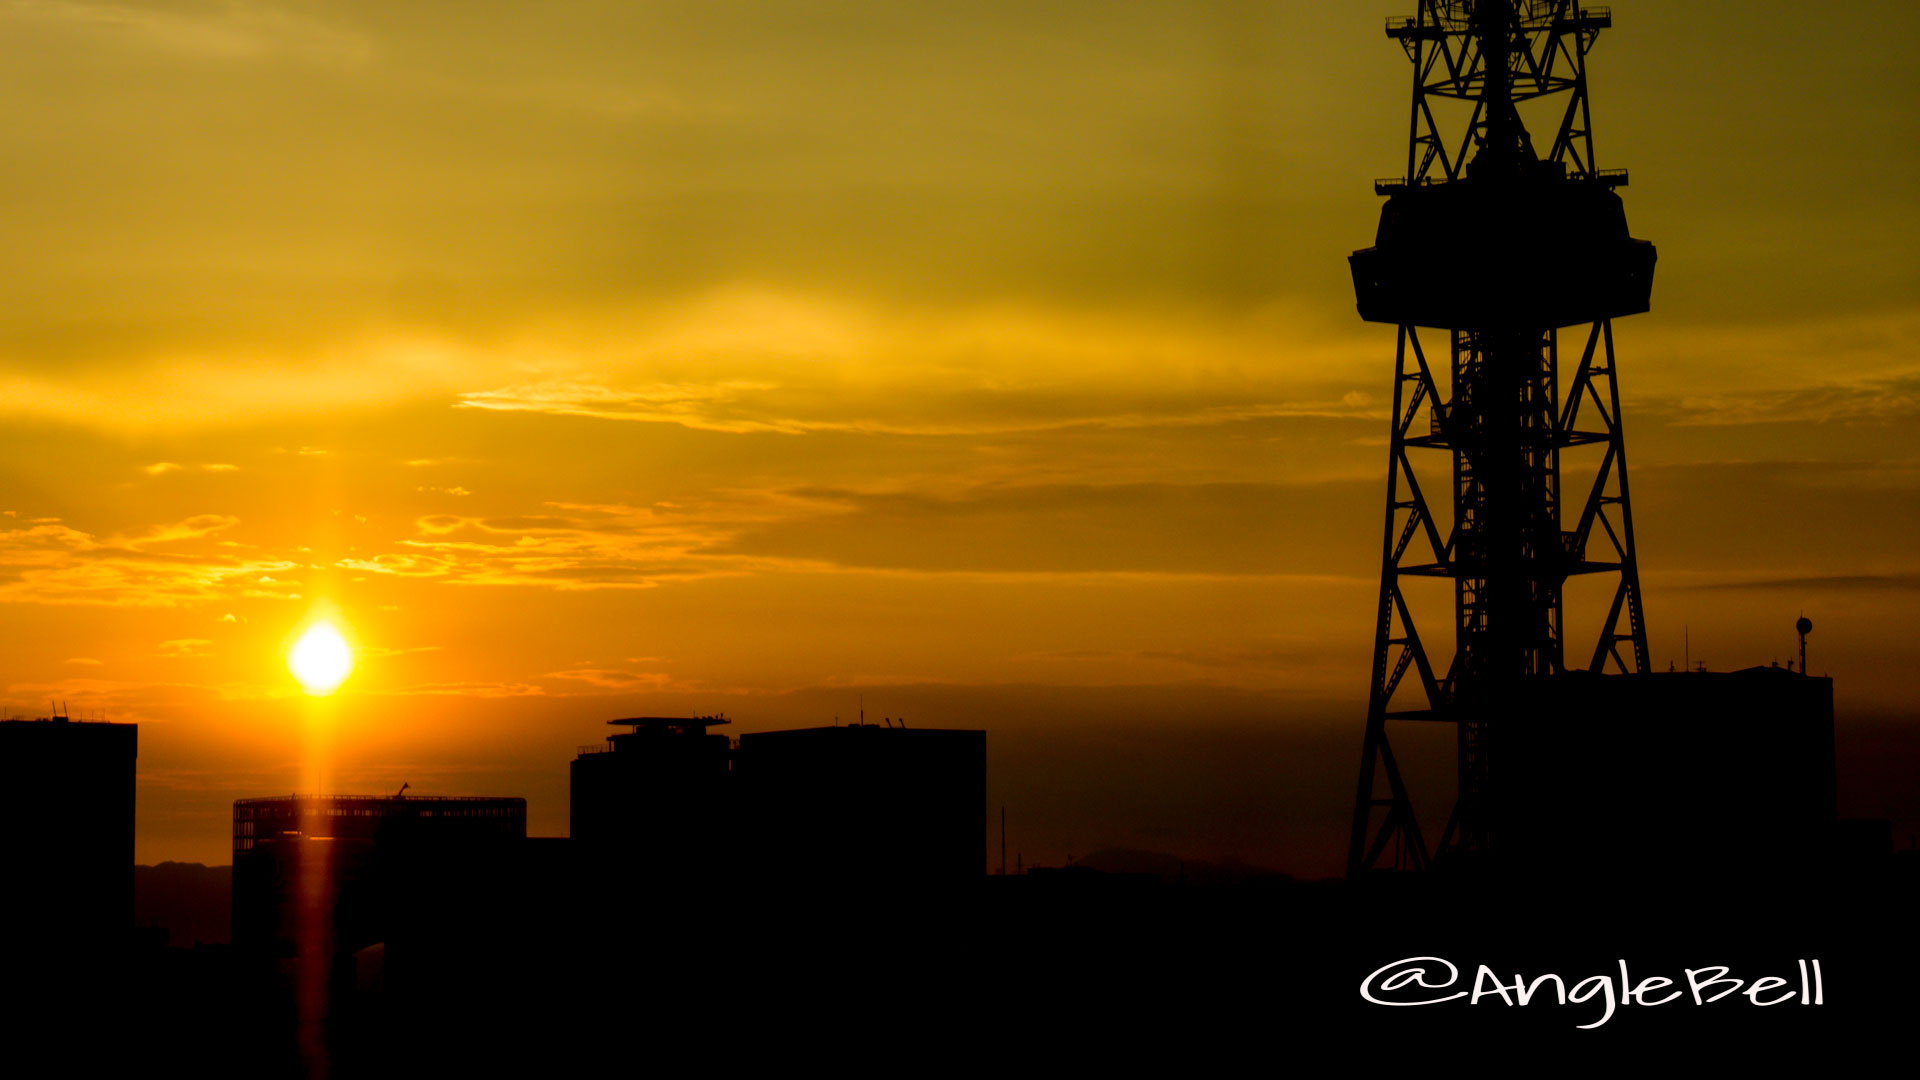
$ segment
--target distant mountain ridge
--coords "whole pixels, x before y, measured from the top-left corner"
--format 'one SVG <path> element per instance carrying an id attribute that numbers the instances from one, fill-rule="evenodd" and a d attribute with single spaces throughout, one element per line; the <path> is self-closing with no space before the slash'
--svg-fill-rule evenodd
<path id="1" fill-rule="evenodd" d="M 232 867 L 166 861 L 154 866 L 134 866 L 134 926 L 168 928 L 170 946 L 191 947 L 197 944 L 227 944 L 230 940 L 232 889 Z"/>
<path id="2" fill-rule="evenodd" d="M 1250 884 L 1279 884 L 1293 882 L 1292 876 L 1277 871 L 1245 863 L 1230 857 L 1215 861 L 1188 859 L 1166 853 L 1120 848 L 1100 849 L 1075 861 L 1073 865 L 1108 873 L 1151 874 L 1160 878 L 1164 885 L 1213 886 Z"/>

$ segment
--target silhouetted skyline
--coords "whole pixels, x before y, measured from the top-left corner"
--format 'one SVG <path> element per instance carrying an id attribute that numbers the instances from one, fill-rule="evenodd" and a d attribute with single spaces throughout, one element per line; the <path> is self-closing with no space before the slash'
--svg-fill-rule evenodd
<path id="1" fill-rule="evenodd" d="M 1920 333 L 1915 4 L 1623 4 L 1593 53 L 1585 162 L 1632 166 L 1631 234 L 1593 169 L 1540 170 L 1504 103 L 1488 114 L 1486 171 L 1567 203 L 1610 253 L 1489 323 L 1481 262 L 1380 304 L 1367 285 L 1408 274 L 1374 191 L 1439 209 L 1477 190 L 1368 184 L 1410 169 L 1401 24 L 1411 5 L 715 1 L 698 4 L 45 0 L 0 8 L 9 107 L 0 217 L 19 256 L 0 268 L 0 807 L 16 1002 L 0 1013 L 6 1063 L 87 1074 L 568 1075 L 709 1064 L 913 1073 L 933 1068 L 1349 1071 L 1398 1051 L 1555 1064 L 1670 1045 L 1779 1070 L 1789 1048 L 1864 1049 L 1911 1025 L 1920 824 L 1920 606 L 1920 399 L 1910 357 Z M 1614 538 L 1624 617 L 1599 633 L 1627 678 L 1566 674 L 1556 587 L 1595 533 L 1549 536 L 1544 502 L 1494 575 L 1471 544 L 1434 554 L 1463 658 L 1446 691 L 1514 714 L 1495 814 L 1425 827 L 1455 838 L 1504 835 L 1526 858 L 1437 860 L 1432 874 L 1341 874 L 1379 794 L 1353 788 L 1369 685 L 1411 637 L 1381 618 L 1381 465 L 1404 407 L 1386 387 L 1394 333 L 1368 317 L 1507 335 L 1468 363 L 1533 358 L 1540 327 L 1643 310 L 1650 253 L 1633 235 L 1661 244 L 1655 305 L 1621 324 L 1609 453 L 1632 441 L 1634 521 Z M 1404 722 L 1389 763 L 1419 793 L 1475 787 L 1476 728 Z M 1789 1004 L 1699 1000 L 1702 971 Z M 1369 991 L 1441 993 L 1431 1008 L 1382 1007 Z M 1526 616 L 1483 632 L 1481 593 Z M 1525 679 L 1479 677 L 1522 654 Z"/>
<path id="2" fill-rule="evenodd" d="M 113 6 L 70 0 L 0 13 L 15 115 L 0 218 L 28 253 L 6 269 L 0 406 L 12 435 L 0 469 L 0 705 L 42 716 L 50 699 L 142 726 L 138 860 L 221 863 L 232 798 L 299 790 L 314 717 L 334 730 L 326 790 L 523 793 L 536 836 L 568 832 L 564 775 L 582 717 L 731 711 L 749 733 L 872 714 L 991 731 L 988 802 L 1035 863 L 1112 847 L 1241 860 L 1310 878 L 1340 872 L 1351 777 L 1328 775 L 1364 703 L 1390 331 L 1355 320 L 1343 259 L 1376 222 L 1369 180 L 1403 171 L 1405 64 L 1381 23 L 1407 6 L 1109 4 L 1102 15 L 1049 6 L 714 3 L 688 10 L 589 2 L 542 15 L 466 4 Z M 1653 667 L 1702 659 L 1719 672 L 1792 656 L 1794 618 L 1814 618 L 1813 671 L 1834 675 L 1842 813 L 1920 831 L 1913 681 L 1917 431 L 1908 358 L 1916 331 L 1910 65 L 1920 21 L 1910 4 L 1868 3 L 1823 21 L 1782 3 L 1719 8 L 1625 3 L 1591 58 L 1600 156 L 1633 166 L 1632 227 L 1661 244 L 1659 307 L 1619 329 Z M 323 705 L 303 697 L 284 655 L 323 601 L 343 625 L 358 666 Z M 1848 71 L 1789 88 L 1778 70 Z"/>

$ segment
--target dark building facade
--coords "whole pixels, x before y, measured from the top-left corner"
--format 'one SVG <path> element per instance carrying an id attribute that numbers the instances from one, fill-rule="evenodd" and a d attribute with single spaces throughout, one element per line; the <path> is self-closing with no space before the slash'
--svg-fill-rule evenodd
<path id="1" fill-rule="evenodd" d="M 0 721 L 0 856 L 7 864 L 11 880 L 0 892 L 0 915 L 11 938 L 28 948 L 66 949 L 119 946 L 132 930 L 137 725 L 56 719 Z"/>
<path id="2" fill-rule="evenodd" d="M 861 724 L 745 734 L 736 743 L 707 729 L 727 721 L 711 718 L 613 720 L 631 730 L 608 739 L 606 748 L 584 746 L 572 766 L 572 837 L 582 866 L 629 884 L 683 891 L 700 884 L 777 883 L 782 886 L 960 885 L 983 877 L 986 853 L 985 732 Z"/>
<path id="3" fill-rule="evenodd" d="M 756 863 L 783 877 L 848 883 L 897 882 L 908 885 L 962 884 L 983 877 L 986 857 L 985 732 L 976 730 L 914 729 L 861 724 L 742 735 L 736 761 L 736 779 L 743 792 L 743 838 Z"/>
<path id="4" fill-rule="evenodd" d="M 731 861 L 735 808 L 732 801 L 731 739 L 708 729 L 729 723 L 721 716 L 693 718 L 642 717 L 608 722 L 629 730 L 609 737 L 602 746 L 583 746 L 570 768 L 571 839 L 587 866 L 611 867 L 635 881 L 657 886 L 680 886 L 709 879 Z"/>
<path id="5" fill-rule="evenodd" d="M 475 920 L 500 893 L 493 885 L 508 876 L 526 834 L 526 800 L 516 797 L 431 797 L 289 796 L 236 800 L 233 815 L 233 944 L 248 955 L 332 964 L 366 946 L 416 937 L 427 927 Z"/>
<path id="6" fill-rule="evenodd" d="M 1512 848 L 1501 853 L 1517 870 L 1595 873 L 1795 871 L 1824 856 L 1836 837 L 1836 794 L 1832 681 L 1780 668 L 1761 667 L 1732 672 L 1669 672 L 1617 678 L 1576 674 L 1521 680 L 1501 707 L 1498 752 L 1502 797 L 1494 810 Z"/>

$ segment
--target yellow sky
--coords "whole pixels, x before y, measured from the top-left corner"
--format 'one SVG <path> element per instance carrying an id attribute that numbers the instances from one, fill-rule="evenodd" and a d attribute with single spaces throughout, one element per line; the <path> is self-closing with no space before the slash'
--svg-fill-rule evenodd
<path id="1" fill-rule="evenodd" d="M 1391 333 L 1354 316 L 1344 255 L 1370 242 L 1379 205 L 1367 182 L 1401 169 L 1406 67 L 1374 9 L 1312 3 L 86 3 L 0 3 L 0 218 L 15 256 L 0 265 L 0 635 L 0 694 L 14 714 L 44 714 L 49 698 L 142 724 L 139 858 L 224 861 L 230 800 L 298 784 L 302 708 L 283 651 L 316 602 L 334 606 L 359 649 L 360 668 L 332 702 L 338 789 L 527 794 L 535 833 L 565 832 L 565 761 L 614 715 L 723 708 L 750 731 L 868 713 L 991 731 L 991 793 L 1031 861 L 1123 845 L 1334 871 L 1358 745 L 1377 574 Z M 1920 470 L 1920 193 L 1912 151 L 1920 142 L 1920 13 L 1908 3 L 1854 3 L 1824 22 L 1796 3 L 1621 3 L 1591 62 L 1599 165 L 1632 169 L 1628 220 L 1661 250 L 1652 311 L 1617 326 L 1640 551 L 1656 663 L 1691 655 L 1723 669 L 1787 657 L 1797 614 L 1813 617 L 1815 668 L 1836 676 L 1844 729 L 1915 710 Z M 1920 813 L 1868 800 L 1857 813 Z"/>

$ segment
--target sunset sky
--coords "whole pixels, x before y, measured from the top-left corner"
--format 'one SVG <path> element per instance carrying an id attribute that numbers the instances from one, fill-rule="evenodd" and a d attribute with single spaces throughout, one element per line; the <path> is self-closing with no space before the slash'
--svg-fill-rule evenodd
<path id="1" fill-rule="evenodd" d="M 1371 243 L 1380 205 L 1369 183 L 1403 168 L 1408 63 L 1380 26 L 1412 4 L 1044 2 L 85 2 L 0 0 L 0 381 L 0 698 L 13 716 L 71 712 L 140 723 L 138 860 L 226 861 L 232 799 L 301 789 L 314 726 L 326 727 L 331 790 L 526 795 L 533 834 L 565 834 L 567 761 L 618 716 L 726 711 L 736 733 L 868 717 L 989 731 L 989 799 L 1028 864 L 1114 846 L 1243 859 L 1309 876 L 1339 871 L 1364 714 L 1378 571 L 1393 330 L 1358 320 L 1345 255 Z M 1621 1 L 1590 60 L 1598 165 L 1629 168 L 1628 222 L 1660 249 L 1652 312 L 1615 325 L 1649 633 L 1658 668 L 1689 654 L 1718 671 L 1787 659 L 1805 613 L 1814 670 L 1837 680 L 1843 811 L 1920 829 L 1920 551 L 1920 5 Z M 338 694 L 308 699 L 284 663 L 294 635 L 322 614 L 337 621 L 359 661 Z"/>

